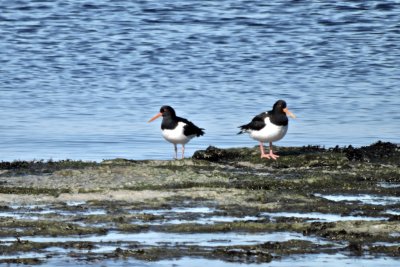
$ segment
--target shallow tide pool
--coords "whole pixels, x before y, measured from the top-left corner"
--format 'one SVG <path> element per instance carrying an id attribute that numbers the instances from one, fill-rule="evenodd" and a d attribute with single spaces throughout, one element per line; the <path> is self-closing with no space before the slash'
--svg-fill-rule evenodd
<path id="1" fill-rule="evenodd" d="M 110 232 L 105 235 L 73 236 L 64 237 L 60 236 L 56 237 L 40 236 L 21 236 L 20 239 L 25 241 L 45 243 L 54 242 L 90 242 L 109 243 L 113 242 L 124 243 L 137 243 L 142 245 L 151 246 L 165 245 L 165 246 L 188 245 L 211 247 L 224 246 L 245 245 L 260 244 L 266 242 L 281 242 L 291 240 L 303 240 L 310 241 L 314 243 L 323 244 L 327 243 L 322 239 L 303 235 L 298 233 L 290 232 L 256 233 L 239 233 L 235 232 L 219 233 L 176 233 L 156 232 L 151 231 L 147 232 L 136 233 Z M 2 238 L 2 242 L 8 242 L 15 241 L 14 237 Z"/>
<path id="2" fill-rule="evenodd" d="M 350 201 L 348 202 L 358 201 L 364 204 L 379 205 L 386 205 L 399 204 L 400 202 L 400 197 L 392 196 L 381 196 L 365 194 L 353 195 L 333 195 L 313 194 L 317 197 L 325 198 L 325 199 L 337 202 L 344 201 Z"/>

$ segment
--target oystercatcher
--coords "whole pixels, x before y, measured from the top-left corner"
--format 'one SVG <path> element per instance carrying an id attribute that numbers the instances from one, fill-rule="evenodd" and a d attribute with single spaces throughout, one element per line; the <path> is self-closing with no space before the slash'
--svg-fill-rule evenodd
<path id="1" fill-rule="evenodd" d="M 238 127 L 242 130 L 237 134 L 241 134 L 246 132 L 249 133 L 252 138 L 260 142 L 260 146 L 261 154 L 261 158 L 265 158 L 272 159 L 276 160 L 279 156 L 273 153 L 272 146 L 272 142 L 278 141 L 284 137 L 287 131 L 288 127 L 288 119 L 287 115 L 291 116 L 292 118 L 296 118 L 296 116 L 288 110 L 286 102 L 283 100 L 278 100 L 273 106 L 272 111 L 264 112 L 254 117 L 250 123 Z M 269 154 L 265 154 L 263 143 L 269 141 Z"/>
<path id="2" fill-rule="evenodd" d="M 177 158 L 177 144 L 182 144 L 182 159 L 184 158 L 185 144 L 189 142 L 194 136 L 198 137 L 204 135 L 204 129 L 198 127 L 191 122 L 184 118 L 176 116 L 175 110 L 169 106 L 162 106 L 159 113 L 153 117 L 147 122 L 151 122 L 161 116 L 163 117 L 161 125 L 162 133 L 163 137 L 169 142 L 174 144 L 175 158 Z"/>

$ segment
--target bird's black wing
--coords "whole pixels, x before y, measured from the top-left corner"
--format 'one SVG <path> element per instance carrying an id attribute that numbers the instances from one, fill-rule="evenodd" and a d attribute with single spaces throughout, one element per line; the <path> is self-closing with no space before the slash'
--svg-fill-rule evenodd
<path id="1" fill-rule="evenodd" d="M 188 120 L 184 118 L 177 117 L 178 121 L 182 122 L 186 124 L 184 127 L 184 135 L 188 136 L 192 135 L 196 135 L 198 137 L 204 135 L 204 129 L 202 128 L 197 127 L 195 124 Z"/>
<path id="2" fill-rule="evenodd" d="M 269 112 L 263 112 L 253 118 L 251 122 L 247 124 L 239 126 L 239 128 L 242 130 L 237 134 L 241 134 L 249 130 L 261 130 L 266 125 L 264 119 L 269 116 Z"/>

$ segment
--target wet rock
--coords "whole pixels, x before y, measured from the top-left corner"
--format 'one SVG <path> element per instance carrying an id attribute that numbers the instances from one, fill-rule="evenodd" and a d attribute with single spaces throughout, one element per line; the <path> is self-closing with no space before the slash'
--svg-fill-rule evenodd
<path id="1" fill-rule="evenodd" d="M 72 248 L 82 250 L 91 250 L 98 247 L 92 242 L 68 242 L 64 243 L 64 248 Z"/>
<path id="2" fill-rule="evenodd" d="M 46 235 L 51 236 L 81 235 L 90 234 L 103 234 L 107 232 L 107 230 L 103 228 L 91 227 L 90 226 L 86 227 L 80 226 L 72 223 L 62 222 L 58 222 L 50 220 L 15 220 L 9 219 L 0 221 L 0 228 L 4 229 L 13 228 L 19 228 L 23 230 L 18 233 L 22 241 L 22 236 Z M 0 235 L 3 233 L 0 231 Z"/>
<path id="3" fill-rule="evenodd" d="M 230 248 L 226 249 L 218 249 L 214 250 L 214 254 L 215 254 L 224 259 L 230 261 L 239 261 L 237 260 L 248 262 L 271 262 L 273 258 L 273 256 L 269 253 L 268 252 L 257 249 L 249 249 L 233 248 Z"/>
<path id="4" fill-rule="evenodd" d="M 7 194 L 28 194 L 32 195 L 45 194 L 55 196 L 61 195 L 59 194 L 63 193 L 68 193 L 72 192 L 70 190 L 65 188 L 63 189 L 46 188 L 32 187 L 0 187 L 0 193 Z"/>
<path id="5" fill-rule="evenodd" d="M 4 205 L 0 205 L 0 211 L 8 211 L 13 210 L 8 206 Z"/>
<path id="6" fill-rule="evenodd" d="M 396 160 L 400 159 L 400 149 L 398 145 L 392 143 L 379 141 L 378 142 L 369 146 L 365 146 L 360 148 L 355 148 L 350 145 L 349 147 L 342 149 L 346 156 L 349 160 L 354 161 L 375 162 L 380 161 L 383 159 L 392 159 L 393 163 Z"/>
<path id="7" fill-rule="evenodd" d="M 268 163 L 274 162 L 273 166 L 278 166 L 287 168 L 292 165 L 297 166 L 296 161 L 300 161 L 304 165 L 312 167 L 319 167 L 336 165 L 340 167 L 351 168 L 348 164 L 340 159 L 339 155 L 344 154 L 348 160 L 352 161 L 373 162 L 380 162 L 384 160 L 396 163 L 400 163 L 400 149 L 398 145 L 388 142 L 377 141 L 377 143 L 359 148 L 355 148 L 351 145 L 344 148 L 337 147 L 329 149 L 322 148 L 318 146 L 288 147 L 278 147 L 278 154 L 282 156 L 278 161 L 270 161 L 264 160 L 261 162 Z M 233 160 L 240 161 L 251 161 L 260 162 L 258 148 L 248 149 L 250 148 L 244 148 L 222 149 L 211 146 L 204 150 L 196 151 L 192 158 L 216 162 L 228 162 Z M 338 159 L 338 162 L 333 161 Z"/>
<path id="8" fill-rule="evenodd" d="M 363 253 L 363 245 L 360 243 L 354 242 L 350 242 L 348 246 L 347 245 L 347 249 L 351 251 L 354 254 L 358 256 L 361 256 Z"/>
<path id="9" fill-rule="evenodd" d="M 302 250 L 311 249 L 316 245 L 309 241 L 303 240 L 289 240 L 291 241 L 279 242 L 266 242 L 257 246 L 264 249 L 271 250 L 277 252 L 279 252 L 278 251 L 282 253 L 289 254 L 292 252 L 299 252 L 297 251 Z"/>
<path id="10" fill-rule="evenodd" d="M 389 221 L 400 221 L 400 215 L 391 215 L 388 220 Z"/>
<path id="11" fill-rule="evenodd" d="M 383 246 L 384 245 L 377 246 L 371 245 L 373 246 L 369 246 L 369 251 L 371 254 L 386 255 L 392 256 L 395 257 L 399 257 L 400 255 L 400 247 L 399 245 L 395 245 L 389 246 L 391 245 Z"/>
<path id="12" fill-rule="evenodd" d="M 326 231 L 327 229 L 335 227 L 336 224 L 332 222 L 333 223 L 316 222 L 312 222 L 308 228 L 303 231 L 304 236 L 305 235 L 308 235 L 318 233 L 321 235 L 322 235 L 327 232 Z"/>
<path id="13" fill-rule="evenodd" d="M 15 258 L 13 259 L 0 259 L 0 263 L 9 264 L 15 264 L 32 265 L 38 265 L 42 264 L 42 260 L 41 260 L 37 258 Z"/>
<path id="14" fill-rule="evenodd" d="M 337 166 L 341 168 L 348 168 L 347 161 L 342 152 L 335 152 L 331 150 L 327 150 L 318 146 L 288 147 L 277 147 L 275 151 L 281 156 L 278 161 L 263 159 L 260 158 L 259 147 L 249 148 L 240 148 L 222 149 L 210 146 L 205 150 L 196 151 L 193 156 L 193 159 L 204 160 L 214 162 L 232 164 L 236 166 L 246 166 L 256 169 L 265 168 L 265 166 L 269 166 L 275 169 L 302 168 L 315 168 L 329 166 Z"/>
<path id="15" fill-rule="evenodd" d="M 116 248 L 114 252 L 116 257 L 122 256 L 124 252 L 124 250 L 118 247 L 119 248 Z"/>
<path id="16" fill-rule="evenodd" d="M 70 160 L 51 161 L 53 160 L 45 161 L 41 160 L 39 161 L 22 161 L 4 162 L 0 162 L 0 170 L 8 170 L 8 172 L 2 175 L 10 176 L 14 174 L 21 175 L 33 174 L 52 173 L 55 171 L 65 169 L 82 169 L 87 167 L 99 165 L 95 162 L 76 161 Z"/>
<path id="17" fill-rule="evenodd" d="M 291 217 L 276 217 L 275 220 L 278 223 L 299 223 L 304 222 L 312 218 L 307 218 Z"/>
<path id="18" fill-rule="evenodd" d="M 213 162 L 217 162 L 231 160 L 239 160 L 244 158 L 249 156 L 247 155 L 251 153 L 250 149 L 245 148 L 229 149 L 220 149 L 216 147 L 212 146 L 210 146 L 205 150 L 200 150 L 195 152 L 192 158 L 194 159 L 201 160 L 205 160 Z"/>

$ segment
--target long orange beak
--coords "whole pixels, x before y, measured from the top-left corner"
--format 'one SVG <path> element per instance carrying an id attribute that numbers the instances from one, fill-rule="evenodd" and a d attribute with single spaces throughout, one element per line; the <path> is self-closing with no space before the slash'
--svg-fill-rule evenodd
<path id="1" fill-rule="evenodd" d="M 288 115 L 293 118 L 297 118 L 296 117 L 293 113 L 288 110 L 288 108 L 283 109 L 283 111 Z"/>
<path id="2" fill-rule="evenodd" d="M 148 123 L 152 122 L 153 121 L 163 115 L 162 114 L 161 112 L 157 114 L 148 121 Z"/>

